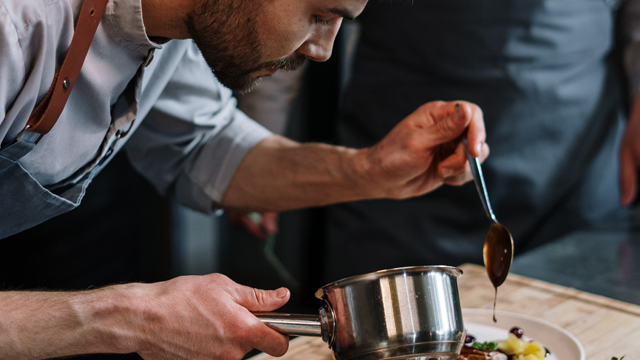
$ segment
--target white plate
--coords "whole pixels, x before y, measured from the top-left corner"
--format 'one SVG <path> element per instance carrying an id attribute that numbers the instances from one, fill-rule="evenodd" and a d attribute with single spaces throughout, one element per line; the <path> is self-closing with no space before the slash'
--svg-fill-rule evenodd
<path id="1" fill-rule="evenodd" d="M 473 335 L 479 342 L 490 341 L 502 341 L 506 340 L 510 329 L 515 326 L 520 327 L 523 331 L 525 340 L 535 340 L 545 346 L 551 353 L 547 360 L 585 360 L 585 352 L 583 347 L 579 341 L 575 336 L 558 326 L 549 322 L 525 315 L 500 311 L 496 311 L 497 324 L 493 322 L 492 314 L 492 310 L 486 309 L 462 309 L 464 323 L 468 334 Z"/>

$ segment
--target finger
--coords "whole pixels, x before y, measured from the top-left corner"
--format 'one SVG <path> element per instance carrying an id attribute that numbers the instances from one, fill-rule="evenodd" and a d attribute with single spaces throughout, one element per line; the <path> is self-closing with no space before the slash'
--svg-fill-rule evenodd
<path id="1" fill-rule="evenodd" d="M 263 324 L 258 331 L 257 329 L 255 335 L 256 342 L 253 347 L 274 357 L 279 357 L 283 355 L 287 352 L 289 344 L 289 335 L 283 334 Z"/>
<path id="2" fill-rule="evenodd" d="M 235 342 L 242 354 L 240 357 L 232 356 L 229 358 L 240 358 L 252 349 L 257 349 L 273 356 L 282 356 L 288 350 L 289 335 L 281 333 L 279 330 L 270 327 L 257 318 L 255 314 L 248 312 L 246 308 L 239 307 L 238 309 L 232 312 L 235 319 L 235 325 L 227 335 L 231 341 Z"/>
<path id="3" fill-rule="evenodd" d="M 453 176 L 443 179 L 443 183 L 450 186 L 461 186 L 467 183 L 468 182 L 473 180 L 472 174 L 470 173 L 466 173 L 457 176 Z"/>
<path id="4" fill-rule="evenodd" d="M 464 159 L 462 165 L 460 165 L 462 153 L 464 153 L 463 145 L 460 146 L 453 155 L 441 162 L 442 168 L 439 167 L 439 173 L 442 177 L 444 183 L 448 185 L 459 186 L 473 179 L 469 164 L 466 158 L 466 154 L 464 154 Z M 481 148 L 480 155 L 478 158 L 482 163 L 488 156 L 490 151 L 488 144 L 484 143 Z"/>
<path id="5" fill-rule="evenodd" d="M 471 113 L 467 106 L 460 106 L 456 107 L 456 103 L 452 102 L 441 105 L 434 105 L 430 103 L 424 105 L 419 109 L 428 111 L 428 116 L 433 118 L 433 123 L 425 128 L 421 135 L 427 147 L 434 147 L 457 138 L 463 133 L 471 119 Z M 442 111 L 443 105 L 447 111 Z"/>
<path id="6" fill-rule="evenodd" d="M 458 144 L 453 153 L 441 161 L 438 165 L 438 172 L 440 176 L 444 179 L 454 176 L 462 175 L 466 172 L 469 172 L 468 162 L 463 143 L 462 142 Z"/>
<path id="7" fill-rule="evenodd" d="M 620 175 L 621 197 L 621 201 L 622 205 L 627 206 L 633 202 L 636 196 L 637 190 L 637 176 L 635 162 L 632 153 L 624 141 L 620 153 Z"/>
<path id="8" fill-rule="evenodd" d="M 240 225 L 242 225 L 246 232 L 256 239 L 263 241 L 265 240 L 265 234 L 263 230 L 260 225 L 256 224 L 248 215 L 244 214 L 239 218 Z"/>
<path id="9" fill-rule="evenodd" d="M 289 300 L 290 294 L 289 290 L 283 287 L 275 290 L 265 290 L 257 289 L 237 284 L 239 285 L 234 293 L 234 300 L 240 305 L 252 312 L 264 312 L 276 310 L 285 304 Z"/>
<path id="10" fill-rule="evenodd" d="M 278 231 L 278 223 L 277 225 L 278 217 L 278 213 L 276 212 L 265 212 L 262 214 L 263 224 L 264 229 L 267 233 L 276 234 Z"/>
<path id="11" fill-rule="evenodd" d="M 486 134 L 482 110 L 476 105 L 471 103 L 460 101 L 460 108 L 463 108 L 469 112 L 470 119 L 467 130 L 467 143 L 468 149 L 472 157 L 480 157 L 482 153 L 482 148 L 486 141 Z"/>
<path id="12" fill-rule="evenodd" d="M 236 294 L 236 302 L 250 311 L 255 312 L 266 312 L 275 310 L 285 304 L 291 295 L 287 288 L 281 288 L 271 291 L 252 288 L 240 285 Z M 281 356 L 287 352 L 289 336 L 280 333 L 264 324 L 259 324 L 259 326 L 253 327 L 251 337 L 253 340 L 253 347 L 272 356 Z"/>
<path id="13" fill-rule="evenodd" d="M 490 153 L 490 148 L 488 144 L 486 143 L 482 143 L 481 145 L 480 154 L 477 159 L 481 162 L 479 163 L 483 163 L 488 157 Z"/>

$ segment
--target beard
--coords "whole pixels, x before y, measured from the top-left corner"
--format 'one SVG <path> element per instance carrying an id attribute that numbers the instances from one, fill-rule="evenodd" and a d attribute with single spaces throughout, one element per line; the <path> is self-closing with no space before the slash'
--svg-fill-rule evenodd
<path id="1" fill-rule="evenodd" d="M 271 61 L 263 62 L 263 53 L 258 33 L 256 18 L 264 3 L 260 0 L 203 0 L 185 17 L 185 23 L 190 36 L 198 47 L 209 66 L 220 83 L 234 91 L 242 93 L 250 91 L 262 78 L 250 75 L 263 69 L 279 69 L 287 71 L 295 69 L 303 65 L 306 59 L 303 55 L 295 53 L 287 57 Z"/>

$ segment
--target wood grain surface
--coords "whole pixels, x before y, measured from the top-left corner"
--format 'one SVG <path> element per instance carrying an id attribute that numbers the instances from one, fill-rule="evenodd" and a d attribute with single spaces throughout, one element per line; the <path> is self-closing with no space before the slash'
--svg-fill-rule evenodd
<path id="1" fill-rule="evenodd" d="M 576 336 L 584 347 L 587 360 L 611 360 L 612 356 L 619 357 L 626 355 L 625 360 L 640 359 L 640 306 L 521 276 L 510 273 L 504 284 L 499 288 L 497 310 L 506 311 L 528 315 L 556 324 Z M 458 280 L 458 284 L 462 308 L 477 308 L 492 309 L 494 290 L 486 274 L 484 267 L 470 264 L 460 266 L 464 273 Z M 320 338 L 306 337 L 298 337 L 290 342 L 289 351 L 280 360 L 332 360 L 332 352 Z M 260 354 L 250 359 L 257 360 L 277 359 L 264 354 Z"/>

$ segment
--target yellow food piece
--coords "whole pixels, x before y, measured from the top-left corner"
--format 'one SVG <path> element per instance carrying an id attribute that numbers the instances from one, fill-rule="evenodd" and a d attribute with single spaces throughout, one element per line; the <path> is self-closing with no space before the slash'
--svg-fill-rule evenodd
<path id="1" fill-rule="evenodd" d="M 509 334 L 509 338 L 505 341 L 498 344 L 498 348 L 508 355 L 515 355 L 517 360 L 541 360 L 545 359 L 546 352 L 544 347 L 540 344 L 536 342 L 528 342 L 517 338 L 514 334 Z"/>
<path id="2" fill-rule="evenodd" d="M 536 360 L 541 359 L 535 355 L 531 354 L 529 355 L 521 355 L 516 358 L 518 360 Z"/>
<path id="3" fill-rule="evenodd" d="M 508 355 L 512 355 L 522 353 L 528 344 L 525 342 L 519 339 L 513 334 L 509 334 L 509 338 L 504 342 L 499 342 L 498 348 L 503 351 Z"/>

